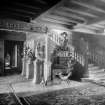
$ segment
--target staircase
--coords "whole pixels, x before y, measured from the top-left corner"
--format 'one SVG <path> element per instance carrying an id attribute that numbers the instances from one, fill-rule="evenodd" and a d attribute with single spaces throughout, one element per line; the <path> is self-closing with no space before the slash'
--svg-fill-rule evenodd
<path id="1" fill-rule="evenodd" d="M 105 85 L 105 69 L 101 68 L 100 67 L 93 64 L 89 64 L 88 66 L 88 70 L 89 76 L 88 78 L 82 78 L 82 81 L 85 82 L 91 82 L 98 83 L 102 85 Z"/>

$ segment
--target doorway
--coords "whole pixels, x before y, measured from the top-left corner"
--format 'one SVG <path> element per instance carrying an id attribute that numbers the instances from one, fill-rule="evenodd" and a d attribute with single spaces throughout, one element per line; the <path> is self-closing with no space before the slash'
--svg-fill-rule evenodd
<path id="1" fill-rule="evenodd" d="M 4 75 L 9 75 L 21 73 L 22 69 L 22 60 L 20 59 L 22 59 L 23 45 L 23 41 L 17 41 L 5 40 L 4 43 Z"/>

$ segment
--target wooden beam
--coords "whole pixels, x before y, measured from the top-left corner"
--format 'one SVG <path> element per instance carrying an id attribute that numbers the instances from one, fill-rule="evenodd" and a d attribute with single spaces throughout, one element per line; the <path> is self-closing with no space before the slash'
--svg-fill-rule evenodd
<path id="1" fill-rule="evenodd" d="M 55 15 L 54 15 L 48 14 L 50 15 L 46 15 L 46 16 L 41 18 L 41 19 L 46 18 L 54 19 L 59 21 L 63 21 L 67 23 L 71 23 L 70 22 L 75 24 L 79 23 L 77 21 L 71 20 L 64 17 L 59 16 Z"/>
<path id="2" fill-rule="evenodd" d="M 71 31 L 69 30 L 71 29 L 67 27 L 68 25 L 58 23 L 54 22 L 56 23 L 46 20 L 48 21 L 43 20 L 40 20 L 36 22 L 40 22 L 40 23 L 45 25 L 49 28 L 62 29 Z M 71 25 L 68 26 L 71 27 Z"/>
<path id="3" fill-rule="evenodd" d="M 59 18 L 63 18 L 69 20 L 69 21 L 73 21 L 79 24 L 80 23 L 81 24 L 85 24 L 87 23 L 82 20 L 71 17 L 63 15 L 62 13 L 62 15 L 60 14 L 53 13 L 53 14 L 50 15 L 58 16 Z"/>
<path id="4" fill-rule="evenodd" d="M 97 24 L 97 23 L 105 21 L 105 15 L 104 15 L 100 17 L 95 19 L 90 20 L 87 24 L 89 25 L 90 24 Z"/>
<path id="5" fill-rule="evenodd" d="M 94 31 L 99 30 L 102 28 L 98 28 L 90 25 L 89 26 L 85 26 L 82 28 L 90 29 Z"/>
<path id="6" fill-rule="evenodd" d="M 71 0 L 73 1 L 69 1 L 76 4 L 87 8 L 95 11 L 100 12 L 105 14 L 105 10 L 104 10 L 93 5 L 88 4 L 84 3 L 74 0 Z"/>
<path id="7" fill-rule="evenodd" d="M 58 22 L 58 23 L 53 21 L 52 23 L 50 20 L 42 20 L 42 21 L 51 23 L 56 25 L 57 24 L 64 26 L 68 26 L 72 27 L 72 25 L 70 24 L 62 23 Z"/>
<path id="8" fill-rule="evenodd" d="M 95 30 L 95 31 L 104 29 L 104 26 L 98 23 L 96 24 L 94 24 L 88 25 L 79 24 L 73 27 L 76 29 L 81 28 L 85 29 L 84 28 L 90 29 L 93 30 L 91 29 Z"/>
<path id="9" fill-rule="evenodd" d="M 82 17 L 78 17 L 80 16 L 74 14 L 65 12 L 60 10 L 56 10 L 53 12 L 59 15 L 61 15 L 65 17 L 70 17 L 71 18 L 80 20 L 85 22 L 86 24 L 86 20 Z"/>
<path id="10" fill-rule="evenodd" d="M 41 20 L 40 23 L 46 25 L 48 27 L 48 31 L 50 29 L 57 29 L 61 30 L 70 31 L 70 29 L 69 29 L 64 26 L 60 24 L 50 22 L 46 21 L 48 22 Z"/>
<path id="11" fill-rule="evenodd" d="M 79 29 L 74 29 L 73 32 L 79 32 L 91 34 L 95 34 L 96 36 L 96 32 L 90 29 L 83 28 L 85 29 L 81 28 L 77 28 Z"/>
<path id="12" fill-rule="evenodd" d="M 58 9 L 62 11 L 74 12 L 75 13 L 86 16 L 93 18 L 97 18 L 98 16 L 87 12 L 81 11 L 74 9 L 73 9 L 66 7 L 59 7 Z"/>
<path id="13" fill-rule="evenodd" d="M 8 7 L 10 8 L 2 8 L 1 11 L 5 11 L 17 13 L 19 14 L 19 13 L 26 16 L 26 15 L 29 16 L 34 16 L 38 15 L 38 12 L 33 12 L 21 9 L 16 9 L 12 8 Z"/>
<path id="14" fill-rule="evenodd" d="M 21 17 L 25 18 L 29 18 L 30 20 L 31 16 L 26 15 L 14 12 L 4 11 L 0 11 L 0 14 L 3 14 L 7 16 L 11 15 Z"/>
<path id="15" fill-rule="evenodd" d="M 72 26 L 77 25 L 75 23 L 62 21 L 56 19 L 50 18 L 44 18 L 43 16 L 42 20 L 46 21 L 50 21 L 54 23 L 63 24 L 70 25 L 74 25 Z"/>
<path id="16" fill-rule="evenodd" d="M 41 19 L 46 16 L 50 14 L 50 12 L 59 7 L 60 6 L 64 5 L 65 1 L 66 0 L 60 0 L 62 1 L 58 3 L 47 11 L 42 14 L 35 19 L 35 23 L 38 19 L 39 22 L 40 20 Z M 34 23 L 34 20 L 30 21 Z"/>
<path id="17" fill-rule="evenodd" d="M 42 0 L 35 0 L 38 2 L 42 4 L 46 4 L 45 5 L 48 3 Z"/>
<path id="18" fill-rule="evenodd" d="M 76 29 L 81 28 L 85 28 L 93 30 L 100 30 L 101 28 L 90 25 L 78 25 L 73 27 Z"/>
<path id="19" fill-rule="evenodd" d="M 12 4 L 13 4 L 20 7 L 27 8 L 34 10 L 41 10 L 41 8 L 37 6 L 28 5 L 16 2 L 12 2 Z"/>
<path id="20" fill-rule="evenodd" d="M 104 28 L 104 26 L 97 24 L 92 24 L 91 26 L 99 28 Z"/>

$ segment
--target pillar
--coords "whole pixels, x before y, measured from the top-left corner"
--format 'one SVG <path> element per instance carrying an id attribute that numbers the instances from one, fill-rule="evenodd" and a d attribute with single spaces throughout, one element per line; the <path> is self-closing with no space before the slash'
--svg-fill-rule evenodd
<path id="1" fill-rule="evenodd" d="M 50 81 L 51 79 L 51 62 L 49 61 L 45 61 L 44 64 L 44 80 L 46 81 Z"/>
<path id="2" fill-rule="evenodd" d="M 22 73 L 21 74 L 22 76 L 26 76 L 26 60 L 24 56 L 22 59 Z"/>
<path id="3" fill-rule="evenodd" d="M 84 68 L 85 72 L 84 73 L 84 78 L 88 78 L 89 76 L 88 63 L 88 56 L 89 55 L 85 54 L 84 59 Z"/>
<path id="4" fill-rule="evenodd" d="M 27 60 L 26 63 L 26 78 L 29 79 L 31 78 L 30 73 L 33 71 L 30 70 L 30 66 L 32 62 L 30 61 L 32 60 Z"/>
<path id="5" fill-rule="evenodd" d="M 34 74 L 33 81 L 32 82 L 36 84 L 37 82 L 37 59 L 33 62 L 34 66 Z"/>

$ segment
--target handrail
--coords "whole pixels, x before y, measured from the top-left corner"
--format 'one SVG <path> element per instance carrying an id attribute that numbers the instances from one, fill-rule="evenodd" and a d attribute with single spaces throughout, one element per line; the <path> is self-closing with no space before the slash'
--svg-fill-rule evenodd
<path id="1" fill-rule="evenodd" d="M 100 67 L 104 67 L 105 69 L 105 58 L 103 54 L 99 54 L 97 51 L 93 50 L 94 51 L 90 51 L 90 54 L 92 63 L 94 63 L 100 66 Z"/>
<path id="2" fill-rule="evenodd" d="M 74 59 L 79 62 L 82 66 L 86 67 L 87 70 L 88 68 L 88 64 L 95 64 L 101 68 L 105 68 L 105 48 L 104 48 L 101 46 L 94 44 L 90 42 L 86 42 L 88 43 L 88 47 L 86 52 L 85 50 L 83 53 L 83 50 L 81 46 L 82 46 L 82 45 L 79 39 L 75 40 L 77 39 L 74 40 L 74 38 L 72 42 L 74 43 L 72 43 L 74 47 L 75 51 L 74 52 Z"/>
<path id="3" fill-rule="evenodd" d="M 82 53 L 78 52 L 79 51 L 74 50 L 74 54 L 72 56 L 73 58 L 83 66 L 84 66 L 84 61 L 85 61 L 83 56 Z"/>

